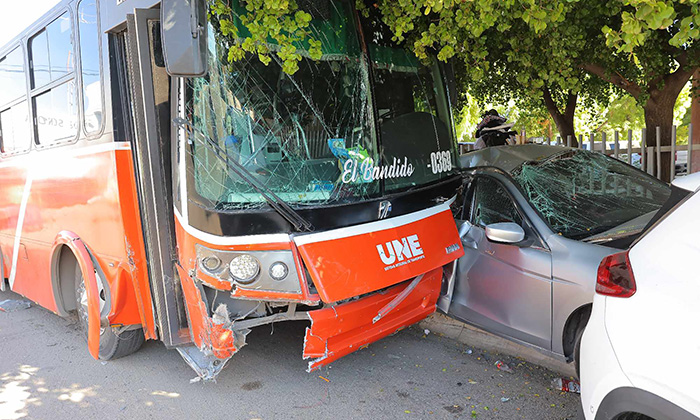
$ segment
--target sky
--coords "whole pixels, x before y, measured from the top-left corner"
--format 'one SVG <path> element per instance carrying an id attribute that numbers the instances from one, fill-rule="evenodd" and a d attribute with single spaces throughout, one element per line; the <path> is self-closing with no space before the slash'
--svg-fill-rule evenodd
<path id="1" fill-rule="evenodd" d="M 61 0 L 0 0 L 0 48 L 49 10 Z"/>

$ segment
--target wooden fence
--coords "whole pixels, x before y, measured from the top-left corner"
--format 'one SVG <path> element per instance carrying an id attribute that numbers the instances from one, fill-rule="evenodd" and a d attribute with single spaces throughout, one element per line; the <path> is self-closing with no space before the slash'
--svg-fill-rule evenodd
<path id="1" fill-rule="evenodd" d="M 677 145 L 676 127 L 672 127 L 672 136 L 671 145 L 665 146 L 660 145 L 661 127 L 656 127 L 656 136 L 655 144 L 647 145 L 647 130 L 642 128 L 641 133 L 640 147 L 632 147 L 635 140 L 633 130 L 628 130 L 626 138 L 621 138 L 621 134 L 618 130 L 613 133 L 611 142 L 608 138 L 606 132 L 592 133 L 585 140 L 582 134 L 578 136 L 578 148 L 583 148 L 593 151 L 600 152 L 633 165 L 660 179 L 662 176 L 660 166 L 654 162 L 660 162 L 664 152 L 670 152 L 669 156 L 672 161 L 670 167 L 670 176 L 672 180 L 679 175 L 700 171 L 700 168 L 694 168 L 692 164 L 693 153 L 700 153 L 700 144 L 692 144 L 692 123 L 688 130 L 688 144 Z M 518 143 L 532 143 L 565 146 L 571 147 L 574 142 L 572 136 L 567 136 L 565 142 L 559 135 L 553 140 L 547 137 L 540 137 L 528 138 L 524 131 L 518 136 Z M 460 154 L 473 150 L 474 142 L 460 142 Z M 684 154 L 686 159 L 681 159 Z M 638 162 L 635 156 L 639 157 Z M 626 143 L 621 147 L 621 143 Z M 680 154 L 676 152 L 685 152 Z"/>

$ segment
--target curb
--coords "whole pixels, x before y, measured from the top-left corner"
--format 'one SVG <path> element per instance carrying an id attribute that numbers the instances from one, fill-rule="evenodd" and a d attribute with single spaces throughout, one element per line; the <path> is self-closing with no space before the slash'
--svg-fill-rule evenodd
<path id="1" fill-rule="evenodd" d="M 500 353 L 515 357 L 540 366 L 568 377 L 575 376 L 575 370 L 573 364 L 558 360 L 534 349 L 500 337 L 473 326 L 458 321 L 439 313 L 435 313 L 419 322 L 420 328 L 425 329 L 464 344 L 492 352 Z"/>

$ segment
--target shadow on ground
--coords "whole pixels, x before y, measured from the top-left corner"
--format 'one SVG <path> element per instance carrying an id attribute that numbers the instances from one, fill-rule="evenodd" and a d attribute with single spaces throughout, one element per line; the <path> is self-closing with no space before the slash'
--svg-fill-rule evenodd
<path id="1" fill-rule="evenodd" d="M 59 317 L 43 309 L 34 306 L 26 310 L 0 314 L 0 419 L 35 418 L 68 419 L 89 417 L 118 418 L 196 418 L 219 419 L 331 418 L 336 419 L 393 418 L 574 419 L 578 414 L 580 404 L 578 395 L 561 393 L 551 389 L 550 383 L 555 374 L 537 366 L 469 347 L 415 328 L 409 328 L 342 359 L 314 373 L 306 373 L 306 362 L 301 359 L 305 322 L 291 322 L 256 328 L 248 337 L 248 344 L 231 361 L 215 383 L 189 383 L 195 375 L 174 350 L 168 350 L 158 342 L 148 342 L 134 355 L 107 363 L 91 360 L 76 321 Z M 514 373 L 505 373 L 494 368 L 495 360 L 503 360 L 512 366 Z M 0 292 L 0 300 L 20 298 L 12 293 Z"/>

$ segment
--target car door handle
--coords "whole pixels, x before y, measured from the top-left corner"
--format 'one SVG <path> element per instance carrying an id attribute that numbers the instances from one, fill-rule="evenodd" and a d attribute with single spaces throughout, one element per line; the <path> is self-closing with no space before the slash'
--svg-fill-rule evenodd
<path id="1" fill-rule="evenodd" d="M 476 249 L 479 247 L 478 246 L 477 242 L 472 239 L 468 238 L 463 238 L 462 240 L 463 246 L 474 249 Z"/>

